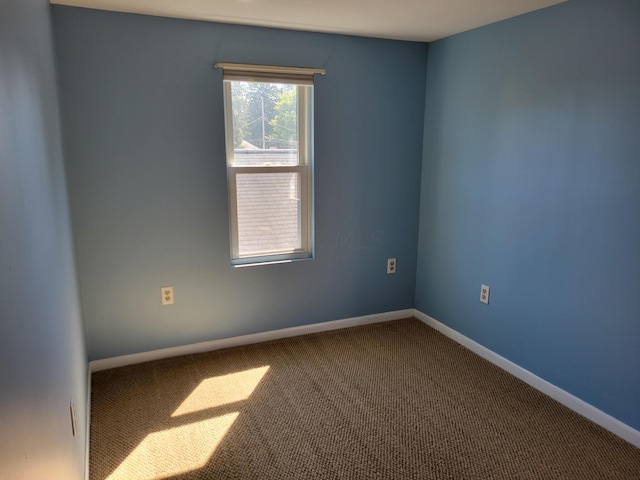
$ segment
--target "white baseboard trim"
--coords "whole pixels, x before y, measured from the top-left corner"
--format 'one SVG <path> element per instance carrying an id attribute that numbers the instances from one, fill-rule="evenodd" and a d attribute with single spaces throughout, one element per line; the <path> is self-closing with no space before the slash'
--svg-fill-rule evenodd
<path id="1" fill-rule="evenodd" d="M 91 412 L 91 378 L 92 372 L 90 366 L 88 366 L 87 373 L 87 384 L 86 405 L 85 410 L 86 414 L 85 425 L 85 465 L 84 476 L 85 480 L 89 480 L 89 470 L 90 462 L 89 464 L 90 444 L 90 434 Z"/>
<path id="2" fill-rule="evenodd" d="M 269 341 L 284 338 L 363 325 L 414 317 L 414 309 L 407 309 L 338 320 L 294 327 L 259 333 L 174 347 L 127 355 L 92 361 L 89 364 L 90 372 L 93 372 L 161 359 L 190 354 L 199 353 Z"/>
<path id="3" fill-rule="evenodd" d="M 569 393 L 541 378 L 474 341 L 422 312 L 415 310 L 413 315 L 419 320 L 460 344 L 478 355 L 499 367 L 567 407 L 637 447 L 640 448 L 640 432 Z"/>

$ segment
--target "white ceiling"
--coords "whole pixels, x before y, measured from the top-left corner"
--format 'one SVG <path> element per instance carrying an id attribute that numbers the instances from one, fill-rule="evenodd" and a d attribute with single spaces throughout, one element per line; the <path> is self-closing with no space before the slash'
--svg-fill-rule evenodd
<path id="1" fill-rule="evenodd" d="M 501 20 L 559 3 L 566 0 L 51 0 L 51 4 L 57 4 L 106 10 L 237 24 L 262 26 L 301 30 L 416 41 L 432 41 Z"/>

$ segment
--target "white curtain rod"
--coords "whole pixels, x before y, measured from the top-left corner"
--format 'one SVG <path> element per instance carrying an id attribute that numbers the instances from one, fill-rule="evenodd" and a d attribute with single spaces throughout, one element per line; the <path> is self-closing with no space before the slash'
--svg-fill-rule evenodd
<path id="1" fill-rule="evenodd" d="M 292 75 L 312 75 L 316 74 L 321 75 L 326 75 L 326 69 L 320 69 L 297 67 L 278 66 L 245 64 L 233 63 L 216 63 L 213 68 L 220 68 L 232 72 L 236 71 L 245 72 L 266 73 Z"/>

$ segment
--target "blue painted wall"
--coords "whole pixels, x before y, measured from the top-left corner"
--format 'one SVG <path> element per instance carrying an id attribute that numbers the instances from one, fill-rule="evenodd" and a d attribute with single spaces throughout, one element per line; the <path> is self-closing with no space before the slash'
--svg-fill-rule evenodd
<path id="1" fill-rule="evenodd" d="M 0 479 L 81 480 L 84 476 L 84 463 L 87 361 L 79 304 L 62 156 L 49 4 L 46 0 L 1 0 L 0 5 Z M 77 406 L 78 436 L 72 436 L 69 406 L 72 398 Z"/>
<path id="2" fill-rule="evenodd" d="M 274 30 L 59 7 L 53 7 L 70 196 L 90 360 L 306 324 L 413 307 L 414 297 L 426 66 L 426 44 Z M 285 264 L 235 269 L 230 267 L 222 85 L 221 72 L 211 67 L 217 61 L 327 68 L 328 75 L 317 78 L 315 93 L 315 204 L 316 260 Z M 160 286 L 174 285 L 176 305 L 160 306 Z M 398 274 L 386 275 L 386 258 L 398 258 Z"/>
<path id="3" fill-rule="evenodd" d="M 573 1 L 433 43 L 429 46 L 416 298 L 416 307 L 492 350 L 639 430 L 640 426 L 640 53 L 640 1 Z M 478 301 L 481 282 L 491 286 L 491 304 L 487 307 Z"/>

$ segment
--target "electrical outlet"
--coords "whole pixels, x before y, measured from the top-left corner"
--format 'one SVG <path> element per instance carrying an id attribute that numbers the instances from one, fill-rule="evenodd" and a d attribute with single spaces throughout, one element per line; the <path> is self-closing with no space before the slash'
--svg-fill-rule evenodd
<path id="1" fill-rule="evenodd" d="M 70 403 L 70 412 L 71 422 L 72 434 L 75 438 L 77 427 L 77 422 L 76 417 L 75 406 L 73 400 L 71 400 Z"/>
<path id="2" fill-rule="evenodd" d="M 483 285 L 481 285 L 481 291 L 480 300 L 482 303 L 489 304 L 489 298 L 490 290 L 489 286 Z"/>
<path id="3" fill-rule="evenodd" d="M 173 287 L 171 286 L 161 287 L 162 303 L 162 305 L 170 305 L 174 304 L 174 296 Z"/>
<path id="4" fill-rule="evenodd" d="M 396 272 L 396 259 L 394 258 L 389 258 L 387 262 L 387 274 L 395 274 Z"/>

